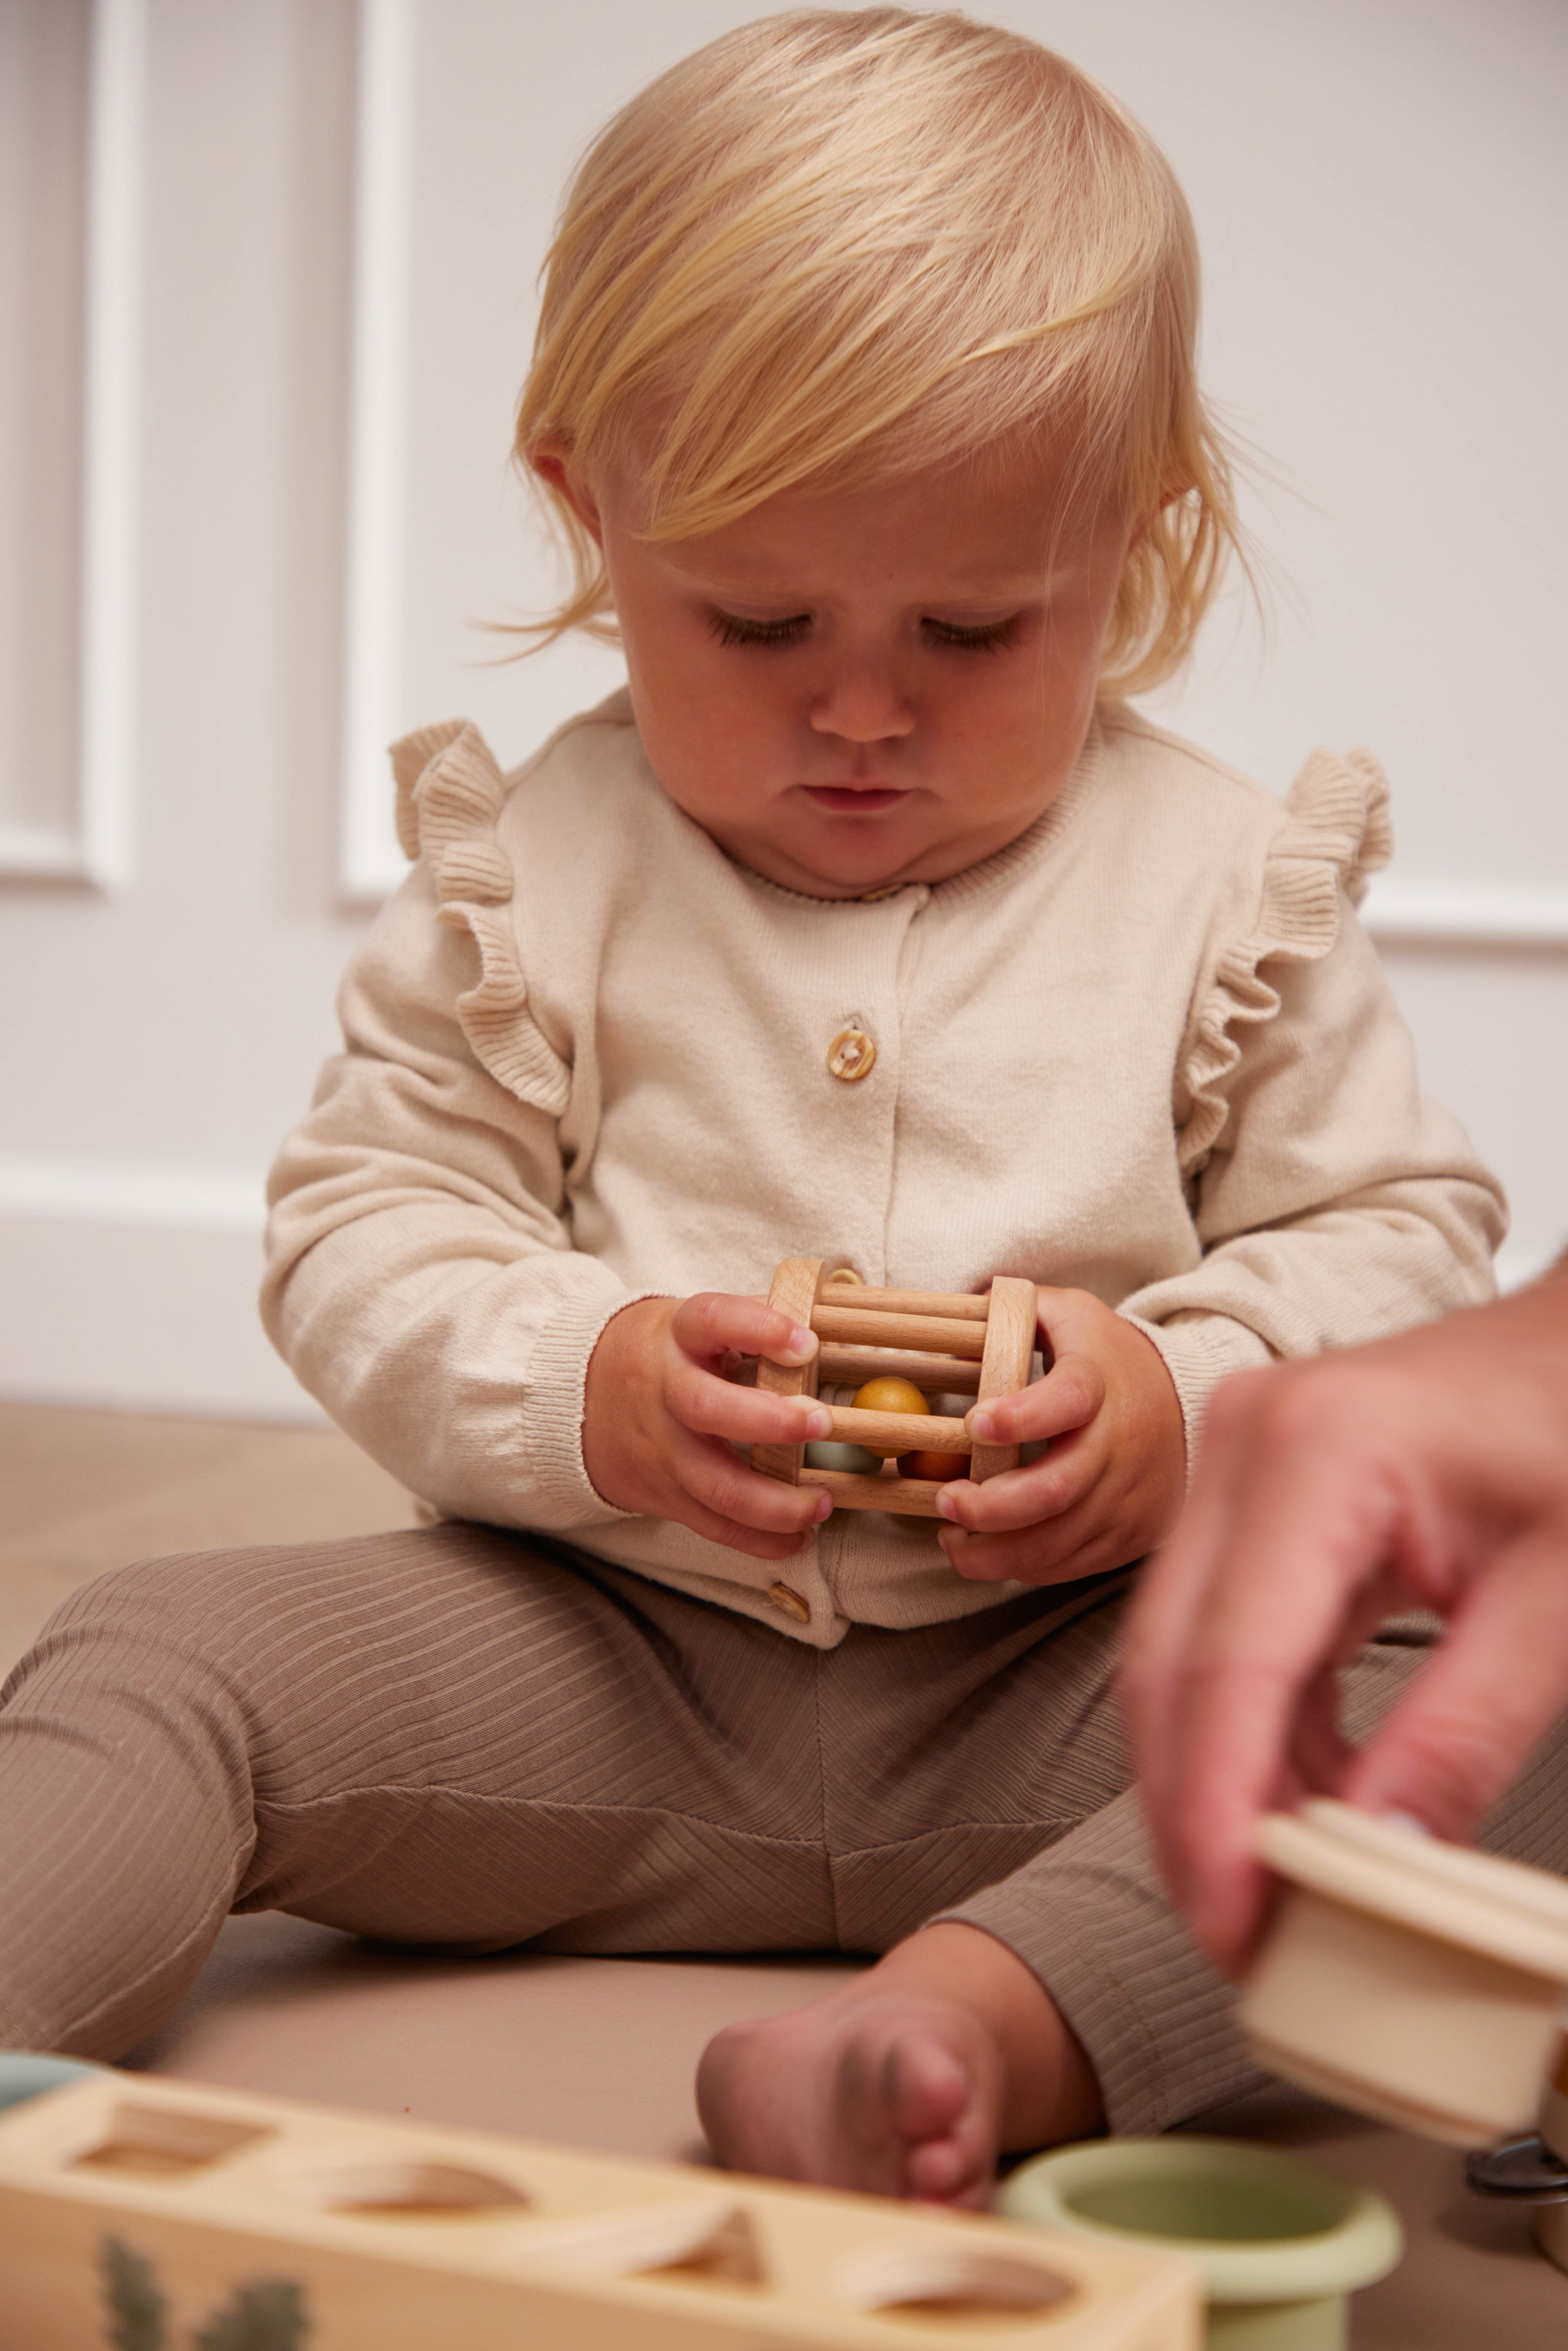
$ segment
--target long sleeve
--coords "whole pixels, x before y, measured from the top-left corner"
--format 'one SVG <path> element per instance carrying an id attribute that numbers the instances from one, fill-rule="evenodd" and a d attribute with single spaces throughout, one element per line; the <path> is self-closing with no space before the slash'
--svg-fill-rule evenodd
<path id="1" fill-rule="evenodd" d="M 1358 1343 L 1491 1296 L 1491 1257 L 1507 1227 L 1501 1194 L 1453 1118 L 1419 1092 L 1410 1038 L 1353 903 L 1387 843 L 1382 780 L 1370 759 L 1309 768 L 1264 872 L 1260 907 L 1249 933 L 1223 948 L 1195 1012 L 1187 1066 L 1188 1113 L 1180 1139 L 1202 1257 L 1195 1270 L 1146 1285 L 1121 1306 L 1159 1345 L 1183 1399 L 1191 1454 L 1209 1393 L 1228 1373 L 1273 1359 Z"/>
<path id="2" fill-rule="evenodd" d="M 621 1519 L 594 1491 L 581 1467 L 580 1428 L 585 1367 L 603 1323 L 635 1295 L 601 1261 L 574 1250 L 563 1213 L 563 1162 L 556 1115 L 503 1086 L 476 1057 L 457 1010 L 465 1004 L 473 1022 L 476 954 L 470 926 L 444 925 L 429 867 L 422 862 L 382 914 L 347 976 L 340 1001 L 346 1050 L 326 1066 L 310 1114 L 286 1144 L 274 1169 L 263 1313 L 269 1334 L 309 1391 L 366 1450 L 444 1513 L 562 1531 Z M 528 1013 L 514 1002 L 508 1022 L 514 1038 Z M 538 1036 L 532 1042 L 541 1070 L 552 1049 Z"/>

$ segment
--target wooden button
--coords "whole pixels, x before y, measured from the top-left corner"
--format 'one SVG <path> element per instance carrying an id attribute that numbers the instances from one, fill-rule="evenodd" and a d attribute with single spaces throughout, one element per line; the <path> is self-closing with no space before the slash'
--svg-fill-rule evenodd
<path id="1" fill-rule="evenodd" d="M 849 1028 L 839 1032 L 830 1045 L 827 1061 L 829 1073 L 841 1081 L 856 1082 L 867 1076 L 874 1066 L 877 1050 L 873 1039 L 862 1029 Z"/>
<path id="2" fill-rule="evenodd" d="M 803 1625 L 810 1620 L 810 1606 L 802 1596 L 791 1588 L 780 1582 L 769 1587 L 768 1597 L 776 1607 Z"/>

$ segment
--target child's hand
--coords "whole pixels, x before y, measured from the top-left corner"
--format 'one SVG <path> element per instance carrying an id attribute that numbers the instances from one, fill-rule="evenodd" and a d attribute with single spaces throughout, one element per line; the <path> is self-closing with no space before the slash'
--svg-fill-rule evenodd
<path id="1" fill-rule="evenodd" d="M 763 1559 L 785 1559 L 801 1549 L 805 1531 L 829 1515 L 832 1504 L 825 1490 L 790 1486 L 749 1469 L 731 1450 L 732 1444 L 791 1444 L 830 1434 L 829 1414 L 810 1399 L 783 1397 L 734 1384 L 723 1375 L 734 1354 L 763 1355 L 780 1364 L 801 1364 L 816 1353 L 816 1336 L 755 1298 L 706 1292 L 683 1301 L 648 1298 L 622 1310 L 605 1326 L 590 1361 L 581 1444 L 587 1474 L 601 1497 L 622 1510 L 675 1521 L 718 1543 Z"/>
<path id="2" fill-rule="evenodd" d="M 1017 1395 L 972 1408 L 967 1426 L 983 1441 L 1009 1444 L 1052 1439 L 1045 1457 L 979 1484 L 954 1480 L 940 1498 L 943 1516 L 951 1520 L 939 1539 L 951 1566 L 969 1579 L 1047 1584 L 1115 1568 L 1145 1555 L 1172 1531 L 1184 1500 L 1186 1472 L 1185 1420 L 1174 1384 L 1154 1343 L 1087 1291 L 1040 1288 L 1038 1306 L 1052 1368 Z"/>

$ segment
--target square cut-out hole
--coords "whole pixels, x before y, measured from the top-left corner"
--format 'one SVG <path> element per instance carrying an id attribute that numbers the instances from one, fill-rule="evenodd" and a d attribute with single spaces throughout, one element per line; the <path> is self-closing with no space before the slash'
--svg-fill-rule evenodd
<path id="1" fill-rule="evenodd" d="M 606 2275 L 645 2278 L 656 2282 L 757 2287 L 769 2282 L 753 2220 L 744 2207 L 737 2205 L 619 2213 L 600 2222 L 580 2223 L 556 2239 L 533 2240 L 540 2252 Z"/>
<path id="2" fill-rule="evenodd" d="M 290 2174 L 290 2187 L 317 2210 L 358 2218 L 401 2220 L 464 2221 L 515 2219 L 530 2209 L 529 2197 L 498 2176 L 436 2161 L 406 2158 L 346 2163 Z"/>
<path id="3" fill-rule="evenodd" d="M 1073 2282 L 1044 2265 L 996 2253 L 894 2247 L 856 2264 L 842 2281 L 849 2298 L 866 2314 L 926 2325 L 936 2330 L 948 2326 L 1002 2331 L 1061 2313 L 1078 2294 Z"/>
<path id="4" fill-rule="evenodd" d="M 96 2145 L 72 2158 L 72 2168 L 110 2170 L 145 2178 L 180 2178 L 274 2135 L 269 2127 L 238 2122 L 216 2116 L 153 2105 L 125 2104 L 113 2109 L 106 2134 Z"/>

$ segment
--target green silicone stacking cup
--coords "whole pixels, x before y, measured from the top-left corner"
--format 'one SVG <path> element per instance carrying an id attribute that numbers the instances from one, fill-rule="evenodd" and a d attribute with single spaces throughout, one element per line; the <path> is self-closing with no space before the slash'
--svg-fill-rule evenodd
<path id="1" fill-rule="evenodd" d="M 1011 2219 L 1110 2243 L 1186 2257 L 1201 2274 L 1208 2304 L 1207 2344 L 1216 2351 L 1343 2351 L 1348 2340 L 1347 2294 L 1391 2272 L 1401 2255 L 1402 2235 L 1396 2217 L 1383 2198 L 1324 2168 L 1265 2147 L 1218 2138 L 1175 2136 L 1150 2139 L 1114 2139 L 1071 2146 L 1035 2158 L 1012 2174 L 1000 2195 L 999 2209 Z"/>

